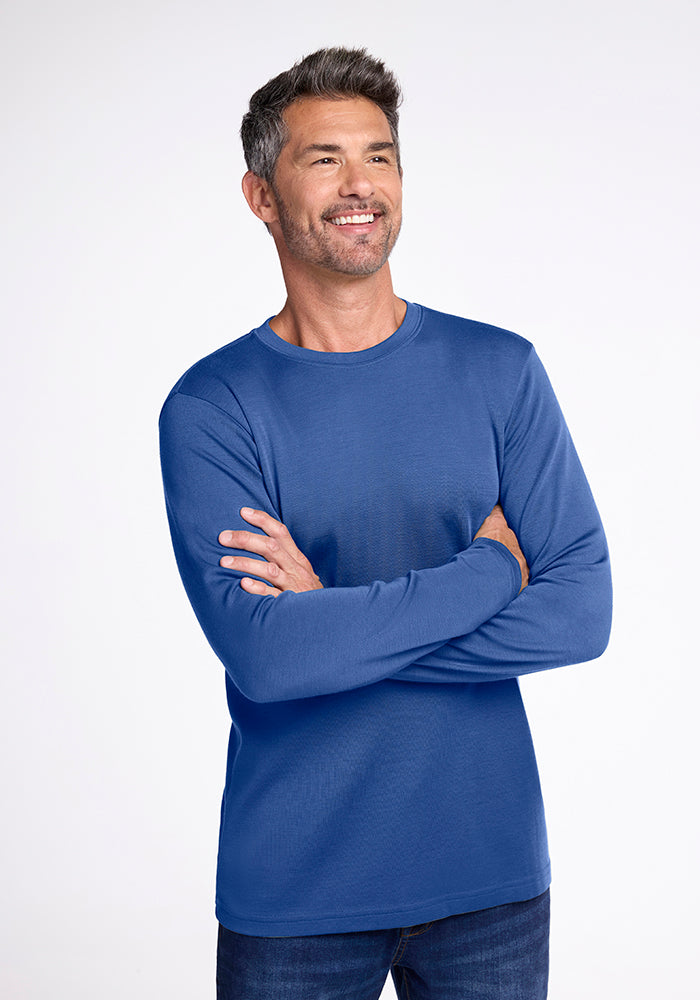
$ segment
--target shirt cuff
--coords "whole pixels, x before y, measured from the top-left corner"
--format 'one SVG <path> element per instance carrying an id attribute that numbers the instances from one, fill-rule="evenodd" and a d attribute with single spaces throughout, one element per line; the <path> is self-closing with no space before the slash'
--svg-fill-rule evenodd
<path id="1" fill-rule="evenodd" d="M 484 537 L 480 537 L 471 544 L 484 543 L 493 548 L 507 563 L 510 570 L 513 586 L 513 590 L 511 600 L 519 594 L 522 586 L 522 574 L 519 562 L 506 545 L 494 539 Z"/>

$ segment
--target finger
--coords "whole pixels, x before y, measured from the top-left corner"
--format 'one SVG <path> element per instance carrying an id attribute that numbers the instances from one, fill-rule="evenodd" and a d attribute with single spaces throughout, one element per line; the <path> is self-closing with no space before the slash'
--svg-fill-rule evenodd
<path id="1" fill-rule="evenodd" d="M 262 596 L 272 596 L 277 597 L 282 591 L 266 584 L 261 581 L 245 577 L 241 581 L 241 587 L 249 593 Z"/>
<path id="2" fill-rule="evenodd" d="M 275 518 L 271 515 L 264 511 L 247 507 L 241 507 L 240 512 L 243 519 L 261 528 L 273 537 L 280 533 L 280 529 L 286 529 L 282 522 Z"/>
<path id="3" fill-rule="evenodd" d="M 241 517 L 262 529 L 270 537 L 278 540 L 285 550 L 297 561 L 309 566 L 311 565 L 307 558 L 298 548 L 285 524 L 266 512 L 261 510 L 244 507 L 240 509 Z"/>
<path id="4" fill-rule="evenodd" d="M 261 560 L 238 556 L 227 556 L 222 557 L 219 564 L 223 567 L 236 570 L 245 573 L 250 573 L 277 582 L 281 582 L 282 572 L 278 565 Z"/>
<path id="5" fill-rule="evenodd" d="M 250 523 L 255 525 L 265 532 L 267 536 L 274 538 L 287 536 L 291 539 L 285 525 L 264 511 L 244 507 L 239 510 L 242 517 Z M 246 538 L 250 533 L 244 531 L 237 531 L 228 529 L 221 532 L 218 537 L 219 543 L 231 547 L 241 547 L 234 543 L 240 538 Z"/>
<path id="6" fill-rule="evenodd" d="M 229 530 L 221 533 L 219 537 L 222 544 L 241 550 L 254 552 L 264 556 L 263 560 L 227 555 L 220 557 L 219 565 L 225 568 L 251 573 L 268 580 L 277 587 L 280 591 L 299 588 L 300 563 L 294 559 L 278 540 L 254 532 Z M 311 567 L 306 575 L 315 576 Z M 301 589 L 311 589 L 302 585 Z"/>
<path id="7" fill-rule="evenodd" d="M 278 543 L 264 535 L 245 530 L 224 530 L 218 537 L 219 543 L 227 547 L 239 549 L 252 552 L 265 556 L 276 550 Z M 275 544 L 271 549 L 271 542 Z"/>

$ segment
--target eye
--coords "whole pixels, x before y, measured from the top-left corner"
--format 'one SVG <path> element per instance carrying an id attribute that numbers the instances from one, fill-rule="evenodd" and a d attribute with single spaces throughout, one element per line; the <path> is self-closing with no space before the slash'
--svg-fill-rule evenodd
<path id="1" fill-rule="evenodd" d="M 334 162 L 332 157 L 324 157 L 315 161 L 314 160 L 314 165 L 319 164 L 323 165 L 330 164 Z"/>

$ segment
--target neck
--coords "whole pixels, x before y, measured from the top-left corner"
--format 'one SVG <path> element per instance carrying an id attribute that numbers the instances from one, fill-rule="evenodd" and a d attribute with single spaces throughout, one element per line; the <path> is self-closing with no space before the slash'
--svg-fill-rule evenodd
<path id="1" fill-rule="evenodd" d="M 394 294 L 388 262 L 374 275 L 362 276 L 342 275 L 326 272 L 298 275 L 283 263 L 283 269 L 288 298 L 280 313 L 270 321 L 271 328 L 281 338 L 300 347 L 325 352 L 348 352 L 369 349 L 391 336 L 402 322 L 406 311 L 406 303 Z"/>

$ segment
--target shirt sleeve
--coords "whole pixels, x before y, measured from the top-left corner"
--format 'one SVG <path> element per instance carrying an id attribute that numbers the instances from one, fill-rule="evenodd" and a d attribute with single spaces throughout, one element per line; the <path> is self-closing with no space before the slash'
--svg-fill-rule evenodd
<path id="1" fill-rule="evenodd" d="M 267 492 L 252 436 L 239 420 L 208 400 L 174 391 L 164 405 L 160 420 L 161 461 L 167 510 L 176 559 L 187 594 L 206 637 L 241 693 L 256 702 L 279 701 L 335 693 L 386 679 L 454 638 L 472 631 L 507 606 L 519 592 L 521 577 L 517 561 L 502 543 L 480 538 L 441 566 L 414 571 L 391 582 L 376 581 L 366 586 L 321 589 L 298 594 L 287 590 L 278 596 L 249 594 L 239 584 L 244 573 L 219 566 L 222 550 L 217 538 L 222 528 L 238 525 L 242 505 L 262 509 L 281 519 Z M 228 551 L 258 559 L 250 552 Z"/>
<path id="2" fill-rule="evenodd" d="M 429 652 L 399 674 L 397 680 L 433 682 L 498 681 L 537 671 L 595 659 L 607 648 L 612 612 L 612 591 L 608 550 L 600 517 L 563 416 L 543 366 L 533 349 L 526 362 L 505 430 L 500 485 L 500 499 L 507 522 L 515 532 L 530 569 L 530 583 L 514 601 L 476 629 Z"/>

